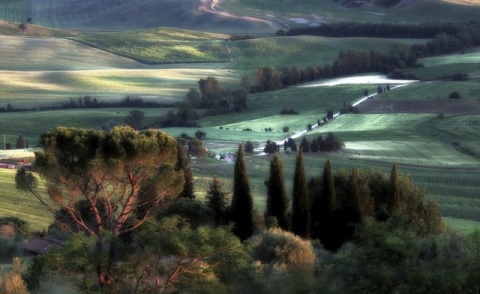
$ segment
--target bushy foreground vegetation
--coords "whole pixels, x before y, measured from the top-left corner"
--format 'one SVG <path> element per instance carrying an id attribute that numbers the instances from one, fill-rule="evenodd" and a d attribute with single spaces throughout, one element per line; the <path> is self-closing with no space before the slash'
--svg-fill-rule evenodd
<path id="1" fill-rule="evenodd" d="M 329 159 L 321 175 L 306 181 L 302 149 L 297 153 L 292 194 L 293 200 L 290 212 L 282 164 L 277 155 L 273 156 L 268 182 L 267 208 L 265 214 L 254 210 L 242 145 L 238 148 L 234 172 L 234 184 L 231 204 L 217 179 L 213 180 L 205 203 L 196 200 L 187 163 L 182 158 L 183 151 L 169 135 L 154 131 L 138 132 L 124 126 L 107 132 L 82 129 L 61 128 L 42 135 L 43 151 L 36 153 L 36 171 L 46 181 L 47 191 L 37 191 L 37 179 L 29 172 L 19 170 L 16 177 L 17 188 L 32 193 L 56 218 L 47 233 L 65 239 L 65 243 L 43 255 L 34 258 L 22 276 L 31 291 L 47 292 L 60 289 L 65 292 L 119 292 L 127 293 L 191 291 L 201 293 L 241 293 L 254 289 L 269 293 L 280 291 L 365 291 L 382 293 L 387 290 L 407 292 L 421 285 L 422 289 L 436 290 L 478 287 L 479 270 L 474 263 L 479 246 L 478 231 L 466 237 L 453 235 L 446 232 L 435 201 L 424 202 L 424 190 L 418 188 L 408 176 L 399 175 L 395 164 L 389 176 L 374 170 L 340 170 L 334 173 Z M 458 278 L 439 283 L 436 278 L 446 272 Z M 460 266 L 469 268 L 469 275 L 461 275 Z"/>

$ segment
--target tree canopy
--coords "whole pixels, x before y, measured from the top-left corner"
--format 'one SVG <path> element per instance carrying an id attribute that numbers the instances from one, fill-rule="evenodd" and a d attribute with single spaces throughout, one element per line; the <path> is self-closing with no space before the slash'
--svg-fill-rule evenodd
<path id="1" fill-rule="evenodd" d="M 177 158 L 177 149 L 176 140 L 163 132 L 150 130 L 139 132 L 127 127 L 117 127 L 108 132 L 86 129 L 60 127 L 42 135 L 40 141 L 43 150 L 35 153 L 36 163 L 36 171 L 46 181 L 47 195 L 43 195 L 35 186 L 28 184 L 33 182 L 26 173 L 17 177 L 17 186 L 29 191 L 54 214 L 57 220 L 66 224 L 65 228 L 80 228 L 86 235 L 94 237 L 96 243 L 95 252 L 108 251 L 109 260 L 106 264 L 98 261 L 96 265 L 98 280 L 101 286 L 107 286 L 113 279 L 113 269 L 116 257 L 116 249 L 114 245 L 118 237 L 139 227 L 152 216 L 152 212 L 170 196 L 175 196 L 181 191 L 183 184 L 183 173 L 174 169 Z M 88 220 L 83 217 L 78 205 L 79 201 L 86 205 L 90 216 Z"/>

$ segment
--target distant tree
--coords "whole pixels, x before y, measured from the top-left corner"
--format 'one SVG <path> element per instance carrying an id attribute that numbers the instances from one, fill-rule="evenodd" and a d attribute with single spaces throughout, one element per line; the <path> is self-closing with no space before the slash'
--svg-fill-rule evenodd
<path id="1" fill-rule="evenodd" d="M 293 183 L 293 187 L 292 196 L 293 200 L 292 207 L 292 211 L 291 230 L 294 234 L 299 236 L 303 238 L 310 238 L 311 223 L 310 210 L 308 199 L 308 192 L 307 183 L 305 177 L 305 171 L 303 159 L 303 153 L 301 148 L 297 154 L 294 176 Z"/>
<path id="2" fill-rule="evenodd" d="M 389 84 L 386 85 L 386 90 L 389 91 L 391 90 L 391 88 Z"/>
<path id="3" fill-rule="evenodd" d="M 452 76 L 452 80 L 455 81 L 464 81 L 468 80 L 468 75 L 464 73 L 456 73 Z"/>
<path id="4" fill-rule="evenodd" d="M 204 146 L 201 140 L 194 138 L 195 139 L 191 139 L 188 144 L 189 154 L 197 158 L 196 162 L 197 162 L 205 156 L 207 155 L 208 151 Z"/>
<path id="5" fill-rule="evenodd" d="M 268 140 L 266 143 L 266 144 L 263 151 L 268 154 L 273 154 L 277 152 L 277 144 L 273 141 Z"/>
<path id="6" fill-rule="evenodd" d="M 253 210 L 253 201 L 250 189 L 249 181 L 244 160 L 243 149 L 243 144 L 239 144 L 234 170 L 234 185 L 229 219 L 234 223 L 233 233 L 242 240 L 249 238 L 254 233 Z"/>
<path id="7" fill-rule="evenodd" d="M 214 222 L 217 227 L 222 224 L 226 217 L 226 213 L 228 208 L 228 192 L 224 192 L 222 189 L 221 184 L 218 178 L 214 177 L 206 196 L 206 202 L 207 206 L 211 208 L 215 212 Z"/>
<path id="8" fill-rule="evenodd" d="M 377 94 L 382 94 L 383 92 L 383 88 L 379 85 L 377 89 Z"/>
<path id="9" fill-rule="evenodd" d="M 177 110 L 176 115 L 178 121 L 177 125 L 189 125 L 189 122 L 198 118 L 194 108 L 192 104 L 188 101 L 184 101 L 176 103 Z"/>
<path id="10" fill-rule="evenodd" d="M 448 98 L 451 99 L 460 99 L 461 97 L 460 93 L 457 91 L 452 92 L 450 93 Z"/>
<path id="11" fill-rule="evenodd" d="M 199 139 L 200 140 L 204 140 L 206 137 L 206 133 L 202 131 L 198 130 L 195 134 L 195 138 Z"/>
<path id="12" fill-rule="evenodd" d="M 369 94 L 368 90 L 366 89 L 363 94 L 364 96 L 368 96 Z"/>
<path id="13" fill-rule="evenodd" d="M 145 115 L 143 111 L 137 110 L 133 110 L 131 111 L 130 111 L 128 116 L 126 117 L 125 122 L 131 127 L 136 130 L 140 130 L 142 127 L 144 121 Z"/>
<path id="14" fill-rule="evenodd" d="M 223 90 L 220 86 L 218 80 L 214 77 L 208 77 L 205 79 L 200 79 L 198 83 L 199 85 L 200 92 L 202 95 L 202 101 L 201 103 L 203 107 L 212 108 L 217 106 L 222 97 Z"/>
<path id="15" fill-rule="evenodd" d="M 333 111 L 332 110 L 328 110 L 327 113 L 327 119 L 329 120 L 333 119 Z"/>
<path id="16" fill-rule="evenodd" d="M 269 179 L 264 182 L 267 187 L 267 201 L 265 217 L 275 217 L 280 228 L 284 230 L 289 230 L 289 223 L 287 215 L 288 210 L 289 206 L 289 198 L 285 187 L 285 183 L 283 167 L 280 158 L 278 154 L 274 154 L 272 159 L 270 163 L 270 174 Z"/>
<path id="17" fill-rule="evenodd" d="M 298 147 L 297 144 L 294 139 L 290 138 L 288 138 L 287 143 L 287 147 L 291 147 L 290 148 L 291 151 L 297 152 Z"/>
<path id="18" fill-rule="evenodd" d="M 254 150 L 254 146 L 252 142 L 250 140 L 245 143 L 244 148 L 245 154 L 253 154 Z"/>
<path id="19" fill-rule="evenodd" d="M 282 129 L 283 132 L 289 132 L 289 127 L 288 126 L 284 126 Z"/>
<path id="20" fill-rule="evenodd" d="M 242 76 L 241 81 L 241 86 L 243 90 L 247 93 L 250 91 L 250 80 L 248 76 Z"/>
<path id="21" fill-rule="evenodd" d="M 26 142 L 25 138 L 21 135 L 20 134 L 17 140 L 16 145 L 15 144 L 16 149 L 22 149 L 26 148 Z"/>
<path id="22" fill-rule="evenodd" d="M 6 144 L 5 142 L 5 149 L 8 150 L 12 150 L 13 149 L 11 143 L 7 142 Z"/>
<path id="23" fill-rule="evenodd" d="M 301 141 L 300 146 L 303 152 L 308 153 L 310 150 L 310 142 L 304 137 L 303 136 L 302 143 Z"/>
<path id="24" fill-rule="evenodd" d="M 197 89 L 193 88 L 191 88 L 187 94 L 186 97 L 187 99 L 193 107 L 200 107 L 201 105 L 201 98 L 202 100 L 201 94 Z"/>

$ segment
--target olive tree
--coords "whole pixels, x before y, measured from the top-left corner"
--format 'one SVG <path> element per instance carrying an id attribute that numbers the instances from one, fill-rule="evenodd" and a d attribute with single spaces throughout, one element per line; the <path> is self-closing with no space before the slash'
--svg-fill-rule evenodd
<path id="1" fill-rule="evenodd" d="M 172 196 L 176 196 L 182 190 L 183 178 L 181 170 L 175 169 L 177 154 L 176 140 L 163 132 L 150 130 L 142 132 L 136 131 L 129 127 L 117 127 L 108 132 L 95 130 L 60 127 L 42 135 L 40 141 L 43 150 L 35 153 L 35 163 L 36 171 L 45 181 L 47 195 L 29 183 L 35 183 L 30 177 L 30 173 L 20 172 L 16 178 L 17 187 L 30 192 L 53 214 L 57 221 L 69 224 L 71 228 L 79 229 L 85 234 L 96 239 L 91 252 L 95 255 L 105 254 L 106 259 L 91 259 L 96 263 L 94 267 L 99 285 L 103 287 L 108 286 L 115 278 L 114 268 L 119 259 L 116 253 L 119 237 L 138 228 L 153 215 L 153 211 Z M 85 218 L 83 212 L 79 208 L 79 201 L 89 212 L 89 217 Z"/>

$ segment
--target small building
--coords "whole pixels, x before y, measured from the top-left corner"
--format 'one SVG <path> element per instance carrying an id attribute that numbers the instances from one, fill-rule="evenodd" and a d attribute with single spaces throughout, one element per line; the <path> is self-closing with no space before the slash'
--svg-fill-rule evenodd
<path id="1" fill-rule="evenodd" d="M 46 236 L 48 237 L 36 237 L 29 240 L 23 243 L 22 247 L 24 255 L 34 255 L 34 256 L 48 252 L 49 249 L 61 247 L 66 243 L 64 241 L 54 238 L 50 237 Z"/>

